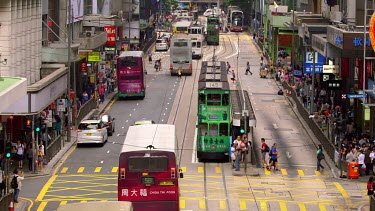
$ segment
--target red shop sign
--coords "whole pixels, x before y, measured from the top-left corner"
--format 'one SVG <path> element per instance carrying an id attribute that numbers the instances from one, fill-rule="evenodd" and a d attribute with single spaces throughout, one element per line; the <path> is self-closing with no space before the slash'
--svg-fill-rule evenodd
<path id="1" fill-rule="evenodd" d="M 104 29 L 107 33 L 107 40 L 106 45 L 109 46 L 115 46 L 116 44 L 116 27 L 114 26 L 104 26 Z"/>
<path id="2" fill-rule="evenodd" d="M 80 71 L 83 72 L 87 72 L 87 63 L 85 62 L 81 62 L 80 67 Z"/>

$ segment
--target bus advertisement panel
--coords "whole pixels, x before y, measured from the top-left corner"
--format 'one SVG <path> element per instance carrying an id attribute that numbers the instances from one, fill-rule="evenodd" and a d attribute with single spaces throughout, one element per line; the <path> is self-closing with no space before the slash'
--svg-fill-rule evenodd
<path id="1" fill-rule="evenodd" d="M 118 90 L 118 98 L 133 97 L 140 97 L 143 99 L 145 96 L 145 74 L 143 52 L 141 51 L 128 51 L 126 52 L 122 52 L 119 57 L 117 63 L 117 68 Z"/>

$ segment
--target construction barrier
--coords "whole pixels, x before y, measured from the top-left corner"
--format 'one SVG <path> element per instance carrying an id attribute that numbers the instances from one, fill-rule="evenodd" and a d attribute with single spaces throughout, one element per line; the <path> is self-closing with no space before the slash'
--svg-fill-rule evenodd
<path id="1" fill-rule="evenodd" d="M 13 201 L 13 192 L 9 193 L 3 196 L 5 197 L 1 198 L 0 203 L 0 209 L 1 211 L 4 210 L 4 211 L 6 210 L 10 210 L 9 206 L 11 201 L 12 199 Z"/>

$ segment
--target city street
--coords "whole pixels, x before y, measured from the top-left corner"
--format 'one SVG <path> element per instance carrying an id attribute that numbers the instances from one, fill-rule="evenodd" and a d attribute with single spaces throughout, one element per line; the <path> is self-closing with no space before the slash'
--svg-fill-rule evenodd
<path id="1" fill-rule="evenodd" d="M 180 179 L 180 210 L 230 210 L 234 211 L 241 210 L 306 210 L 319 211 L 354 210 L 369 202 L 366 193 L 366 184 L 357 180 L 342 180 L 334 178 L 330 168 L 333 162 L 323 162 L 324 171 L 316 171 L 316 141 L 297 116 L 288 97 L 277 94 L 279 87 L 273 78 L 259 78 L 260 55 L 250 36 L 244 32 L 238 34 L 234 33 L 220 34 L 220 46 L 205 46 L 203 59 L 193 61 L 193 74 L 179 79 L 169 75 L 169 52 L 152 52 L 154 60 L 161 58 L 163 71 L 155 72 L 153 65 L 146 62 L 147 76 L 147 88 L 145 100 L 118 100 L 111 104 L 106 112 L 116 118 L 115 132 L 104 146 L 86 146 L 74 147 L 69 151 L 51 176 L 28 178 L 24 180 L 20 197 L 26 199 L 32 211 L 54 211 L 60 204 L 93 201 L 117 201 L 117 183 L 118 157 L 123 144 L 128 126 L 143 118 L 152 120 L 160 124 L 175 124 L 182 157 L 178 162 L 184 173 L 184 178 Z M 249 167 L 246 174 L 242 168 L 239 174 L 232 170 L 230 163 L 198 163 L 195 152 L 195 132 L 197 117 L 197 88 L 201 61 L 209 61 L 215 48 L 217 60 L 229 62 L 243 88 L 248 91 L 257 120 L 252 142 L 257 158 L 258 165 Z M 280 172 L 268 171 L 260 166 L 260 138 L 265 138 L 268 145 L 278 143 Z M 252 75 L 244 75 L 247 60 L 251 65 Z M 231 89 L 235 88 L 236 83 L 230 82 Z"/>

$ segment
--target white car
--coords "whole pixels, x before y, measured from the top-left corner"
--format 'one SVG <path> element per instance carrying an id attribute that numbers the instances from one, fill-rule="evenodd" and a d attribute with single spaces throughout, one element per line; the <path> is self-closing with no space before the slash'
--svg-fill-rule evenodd
<path id="1" fill-rule="evenodd" d="M 162 51 L 160 50 L 168 51 L 168 44 L 166 40 L 166 38 L 160 37 L 162 38 L 158 38 L 156 41 L 156 43 L 155 50 L 158 51 Z"/>
<path id="2" fill-rule="evenodd" d="M 84 144 L 95 143 L 100 144 L 103 146 L 104 144 L 108 139 L 107 127 L 104 124 L 101 119 L 95 119 L 91 120 L 83 120 L 79 125 L 77 131 L 77 145 Z"/>
<path id="3" fill-rule="evenodd" d="M 213 9 L 208 9 L 202 14 L 206 17 L 207 17 L 213 14 L 214 10 L 213 12 Z"/>

